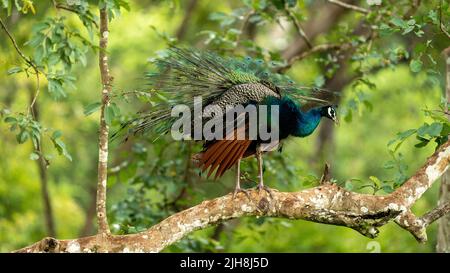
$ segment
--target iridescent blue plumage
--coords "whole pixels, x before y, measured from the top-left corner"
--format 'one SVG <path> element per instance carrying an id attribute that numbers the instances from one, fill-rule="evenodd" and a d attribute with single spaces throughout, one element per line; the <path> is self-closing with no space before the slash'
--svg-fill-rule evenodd
<path id="1" fill-rule="evenodd" d="M 268 97 L 262 104 L 275 105 L 279 106 L 279 121 L 280 139 L 286 139 L 288 136 L 305 137 L 313 133 L 321 121 L 322 116 L 326 116 L 327 110 L 330 106 L 327 106 L 312 108 L 308 110 L 302 110 L 300 105 L 288 96 L 284 96 L 280 98 L 272 97 Z"/>

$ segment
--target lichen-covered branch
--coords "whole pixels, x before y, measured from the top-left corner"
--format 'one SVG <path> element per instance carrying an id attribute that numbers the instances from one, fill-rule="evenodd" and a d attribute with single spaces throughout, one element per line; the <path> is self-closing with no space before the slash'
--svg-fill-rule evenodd
<path id="1" fill-rule="evenodd" d="M 106 198 L 107 176 L 108 144 L 109 127 L 105 120 L 105 109 L 109 106 L 110 100 L 111 87 L 112 77 L 111 77 L 108 65 L 107 48 L 109 31 L 108 28 L 108 15 L 105 7 L 100 10 L 100 40 L 99 45 L 100 49 L 99 54 L 99 63 L 102 87 L 102 102 L 100 118 L 99 141 L 98 179 L 97 188 L 97 197 L 96 201 L 97 205 L 97 215 L 99 234 L 107 235 L 110 233 L 106 214 Z"/>
<path id="2" fill-rule="evenodd" d="M 442 205 L 419 219 L 411 212 L 410 208 L 434 182 L 447 170 L 450 159 L 450 140 L 437 150 L 418 171 L 399 188 L 389 195 L 381 196 L 356 193 L 348 191 L 334 183 L 324 181 L 317 187 L 297 192 L 280 192 L 273 189 L 270 195 L 264 191 L 250 190 L 248 196 L 244 194 L 238 194 L 234 200 L 231 194 L 205 201 L 198 205 L 173 215 L 144 231 L 136 234 L 124 235 L 109 235 L 100 245 L 98 236 L 94 236 L 71 240 L 59 240 L 48 238 L 17 251 L 20 252 L 94 252 L 98 251 L 121 252 L 158 252 L 179 240 L 191 232 L 235 218 L 247 216 L 256 216 L 275 217 L 293 219 L 302 219 L 315 222 L 349 227 L 370 238 L 376 237 L 379 233 L 378 228 L 392 220 L 396 221 L 399 225 L 410 232 L 421 242 L 426 241 L 425 228 L 432 222 L 449 212 L 449 204 Z M 328 177 L 325 172 L 324 177 Z"/>
<path id="3" fill-rule="evenodd" d="M 439 220 L 438 227 L 437 242 L 436 247 L 436 251 L 441 253 L 450 252 L 450 215 L 447 215 Z M 442 176 L 439 192 L 439 199 L 438 204 L 444 204 L 450 202 L 450 170 Z M 445 89 L 444 93 L 446 98 L 446 108 L 450 107 L 450 46 L 443 51 L 443 59 L 446 66 L 445 75 L 446 81 Z M 450 119 L 450 115 L 446 117 Z M 442 1 L 441 4 L 442 7 Z"/>

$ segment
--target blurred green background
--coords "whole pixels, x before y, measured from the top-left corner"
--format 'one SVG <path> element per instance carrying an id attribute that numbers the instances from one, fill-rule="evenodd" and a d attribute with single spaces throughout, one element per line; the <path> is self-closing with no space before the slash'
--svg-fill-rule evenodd
<path id="1" fill-rule="evenodd" d="M 442 97 L 443 76 L 438 74 L 433 82 L 428 70 L 411 71 L 410 59 L 391 66 L 384 66 L 363 75 L 354 72 L 358 67 L 379 62 L 389 53 L 400 48 L 410 53 L 409 59 L 416 58 L 414 46 L 432 40 L 434 47 L 427 52 L 436 59 L 436 64 L 426 60 L 423 64 L 443 73 L 439 52 L 449 44 L 448 39 L 431 26 L 424 27 L 426 37 L 404 37 L 400 33 L 381 37 L 370 50 L 373 54 L 361 61 L 351 57 L 343 60 L 351 65 L 343 74 L 356 77 L 341 87 L 342 97 L 339 112 L 342 121 L 339 127 L 323 122 L 313 135 L 305 139 L 291 139 L 285 144 L 282 155 L 275 153 L 267 155 L 265 181 L 271 187 L 286 191 L 294 191 L 315 186 L 326 161 L 330 163 L 333 177 L 344 186 L 355 191 L 372 193 L 370 187 L 360 187 L 372 183 L 371 176 L 385 182 L 402 181 L 414 173 L 434 150 L 435 143 L 422 148 L 413 147 L 418 141 L 412 136 L 394 154 L 400 165 L 392 166 L 392 156 L 386 144 L 398 133 L 433 121 L 422 109 L 438 109 Z M 221 50 L 223 54 L 282 59 L 269 52 L 279 52 L 296 42 L 297 33 L 287 19 L 279 15 L 280 21 L 262 16 L 266 22 L 253 24 L 245 35 L 250 42 L 236 48 L 226 49 L 227 43 L 234 43 L 236 38 L 225 35 L 224 31 L 233 27 L 239 30 L 243 15 L 228 25 L 224 16 L 246 6 L 245 2 L 266 2 L 262 1 L 134 1 L 129 1 L 130 11 L 124 10 L 110 22 L 109 51 L 110 67 L 114 80 L 115 101 L 122 112 L 113 122 L 113 132 L 125 120 L 149 104 L 143 97 L 121 97 L 121 93 L 142 88 L 144 73 L 154 68 L 147 61 L 168 47 L 166 42 L 176 36 L 180 45 Z M 108 188 L 108 212 L 112 231 L 116 233 L 136 232 L 156 223 L 172 213 L 199 203 L 203 200 L 226 194 L 234 187 L 232 171 L 218 181 L 211 181 L 198 176 L 198 170 L 186 165 L 188 155 L 201 148 L 198 144 L 172 143 L 169 138 L 151 142 L 150 138 L 140 137 L 125 143 L 117 141 L 110 144 L 110 166 Z M 48 139 L 42 142 L 43 153 L 54 156 L 45 170 L 57 238 L 72 238 L 95 233 L 95 195 L 99 112 L 85 116 L 85 107 L 99 100 L 101 90 L 96 50 L 86 50 L 86 66 L 77 60 L 69 72 L 76 77 L 75 88 L 65 88 L 66 97 L 56 99 L 47 92 L 47 79 L 41 78 L 41 93 L 37 103 L 40 121 L 49 133 L 57 129 L 63 133 L 62 138 L 73 160 L 60 156 Z M 196 232 L 165 250 L 169 252 L 386 252 L 433 252 L 436 244 L 436 223 L 428 228 L 429 242 L 421 245 L 406 231 L 391 223 L 383 227 L 378 238 L 369 239 L 348 228 L 284 219 L 246 218 L 230 221 L 219 226 Z M 49 234 L 41 192 L 42 176 L 38 161 L 29 159 L 34 147 L 30 141 L 19 145 L 7 122 L 0 123 L 0 252 L 10 251 L 30 244 Z M 24 72 L 8 76 L 7 70 L 23 64 L 4 32 L 0 32 L 0 107 L 3 116 L 25 112 L 35 88 L 34 76 L 27 77 Z M 33 34 L 32 27 L 47 17 L 65 16 L 67 25 L 80 31 L 81 35 L 89 36 L 79 19 L 72 13 L 54 8 L 49 1 L 34 1 L 35 15 L 30 10 L 25 14 L 13 10 L 9 17 L 5 9 L 0 10 L 0 17 L 4 19 L 25 54 L 33 57 L 34 47 L 25 44 Z M 312 55 L 296 63 L 286 73 L 298 82 L 326 87 L 336 71 L 329 67 L 338 62 L 331 53 Z M 315 38 L 316 43 L 333 41 L 338 42 L 359 23 L 363 15 L 348 11 L 327 31 Z M 298 1 L 295 11 L 301 23 L 314 18 L 316 5 L 323 5 L 319 10 L 329 8 L 327 1 Z M 414 206 L 413 210 L 419 215 L 435 207 L 438 199 L 438 182 Z M 438 8 L 429 2 L 419 7 L 417 21 Z M 243 167 L 251 179 L 256 180 L 254 159 L 247 159 Z M 361 78 L 377 85 L 372 88 L 364 84 L 354 84 Z M 395 11 L 396 7 L 383 4 L 382 8 Z M 256 44 L 267 51 L 251 50 Z M 366 1 L 360 1 L 362 6 L 370 8 Z M 246 187 L 254 186 L 253 182 L 245 182 Z M 362 52 L 350 53 L 355 57 Z M 386 194 L 382 189 L 376 194 Z"/>

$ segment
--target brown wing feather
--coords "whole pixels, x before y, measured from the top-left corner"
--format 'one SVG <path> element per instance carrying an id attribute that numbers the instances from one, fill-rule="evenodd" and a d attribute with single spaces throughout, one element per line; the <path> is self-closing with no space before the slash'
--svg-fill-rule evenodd
<path id="1" fill-rule="evenodd" d="M 209 168 L 208 172 L 207 177 L 210 177 L 212 173 L 216 170 L 215 178 L 221 177 L 224 173 L 226 171 L 236 164 L 239 159 L 243 157 L 252 142 L 251 140 L 237 140 L 236 137 L 238 133 L 243 131 L 241 130 L 246 130 L 246 126 L 241 126 L 229 134 L 233 135 L 234 133 L 235 138 L 230 140 L 230 138 L 216 141 L 206 147 L 204 151 L 198 155 L 199 159 L 199 166 L 204 172 Z"/>
<path id="2" fill-rule="evenodd" d="M 234 154 L 235 150 L 239 148 L 234 142 L 230 141 L 218 141 L 217 145 L 221 145 L 223 147 L 227 147 L 222 149 L 218 149 L 217 152 L 211 156 L 215 158 L 213 159 L 210 165 L 210 170 L 207 176 L 209 177 L 218 166 L 222 164 L 224 160 L 228 160 L 227 159 L 230 154 Z"/>
<path id="3" fill-rule="evenodd" d="M 233 156 L 230 156 L 230 160 L 227 161 L 229 162 L 223 162 L 219 168 L 216 173 L 216 178 L 221 177 L 224 173 L 226 171 L 229 169 L 238 162 L 238 160 L 242 158 L 245 152 L 248 148 L 250 146 L 251 140 L 242 140 L 240 141 L 236 141 L 238 144 L 239 149 L 236 152 Z"/>
<path id="4" fill-rule="evenodd" d="M 238 152 L 240 149 L 239 143 L 236 141 L 232 141 L 233 145 L 233 149 L 227 154 L 223 161 L 222 161 L 218 164 L 217 165 L 219 166 L 219 170 L 223 165 L 227 165 Z M 219 174 L 217 170 L 215 177 L 216 178 L 220 177 L 219 176 Z"/>
<path id="5" fill-rule="evenodd" d="M 214 163 L 219 155 L 224 154 L 224 152 L 228 147 L 230 143 L 226 143 L 216 142 L 209 148 L 208 147 L 202 157 L 201 164 L 203 165 L 202 170 L 203 171 L 204 171 Z M 213 151 L 211 153 L 210 149 L 211 150 Z"/>

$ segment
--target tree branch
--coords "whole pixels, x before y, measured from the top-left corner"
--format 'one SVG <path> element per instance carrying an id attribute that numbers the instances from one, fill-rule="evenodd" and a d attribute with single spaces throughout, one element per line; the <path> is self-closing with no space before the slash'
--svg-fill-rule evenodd
<path id="1" fill-rule="evenodd" d="M 183 40 L 185 35 L 187 32 L 189 24 L 188 23 L 189 21 L 192 17 L 192 15 L 197 5 L 198 0 L 190 0 L 188 4 L 187 5 L 182 21 L 176 33 L 175 37 L 179 40 Z"/>
<path id="2" fill-rule="evenodd" d="M 447 170 L 450 159 L 450 140 L 439 148 L 416 173 L 394 192 L 385 196 L 379 196 L 350 192 L 340 187 L 335 183 L 325 183 L 313 188 L 297 192 L 280 192 L 274 189 L 270 195 L 264 191 L 260 192 L 256 189 L 248 191 L 249 197 L 245 195 L 238 195 L 234 200 L 231 193 L 215 199 L 204 201 L 198 205 L 173 215 L 145 231 L 136 234 L 107 236 L 102 246 L 98 240 L 98 236 L 94 236 L 71 240 L 59 240 L 51 238 L 46 238 L 32 245 L 16 251 L 19 252 L 95 252 L 101 249 L 113 252 L 158 252 L 179 240 L 191 232 L 232 219 L 247 216 L 261 216 L 294 219 L 302 219 L 315 222 L 349 227 L 368 237 L 373 238 L 378 235 L 378 228 L 394 219 L 402 227 L 410 232 L 421 242 L 426 241 L 425 227 L 430 223 L 449 211 L 448 205 L 440 206 L 418 220 L 409 209 L 419 197 Z"/>
<path id="3" fill-rule="evenodd" d="M 293 22 L 297 32 L 299 35 L 304 41 L 308 47 L 309 48 L 311 49 L 313 47 L 311 42 L 307 36 L 305 32 L 295 16 L 290 9 L 286 8 L 286 13 L 287 11 L 288 15 Z"/>
<path id="4" fill-rule="evenodd" d="M 334 44 L 322 44 L 314 46 L 308 50 L 305 51 L 299 54 L 294 56 L 288 60 L 287 64 L 276 69 L 276 72 L 281 73 L 282 73 L 291 68 L 294 63 L 303 59 L 315 53 L 324 52 L 326 52 L 332 50 L 345 50 L 352 46 L 351 45 L 350 43 L 336 44 L 332 43 Z"/>
<path id="5" fill-rule="evenodd" d="M 79 16 L 80 16 L 79 11 L 70 7 L 64 5 L 59 3 L 55 3 L 54 1 L 54 6 L 57 10 L 60 9 L 64 10 L 77 14 Z M 96 28 L 98 28 L 98 24 L 95 20 L 95 19 L 88 17 L 86 17 L 88 20 L 94 24 Z"/>
<path id="6" fill-rule="evenodd" d="M 28 57 L 21 51 L 15 39 L 9 31 L 8 29 L 1 18 L 0 19 L 0 24 L 3 29 L 12 43 L 15 49 L 19 55 L 33 70 L 35 74 L 36 78 L 36 90 L 33 99 L 32 99 L 29 107 L 28 114 L 32 111 L 34 104 L 35 104 L 40 92 L 40 82 L 39 73 L 42 73 L 45 77 L 46 75 L 44 72 L 40 71 L 36 64 Z"/>
<path id="7" fill-rule="evenodd" d="M 336 5 L 318 4 L 320 2 L 317 2 L 311 12 L 314 16 L 310 17 L 308 21 L 303 24 L 305 31 L 310 41 L 314 41 L 315 38 L 320 34 L 328 32 L 331 28 L 335 27 L 340 18 L 349 10 Z M 284 59 L 289 60 L 305 51 L 308 47 L 302 37 L 299 37 L 292 43 L 283 51 L 282 56 Z M 355 1 L 351 0 L 346 2 L 352 3 Z"/>
<path id="8" fill-rule="evenodd" d="M 450 34 L 446 29 L 445 25 L 442 22 L 442 7 L 443 3 L 442 3 L 443 1 L 442 0 L 440 1 L 439 14 L 439 26 L 442 32 L 449 38 L 450 38 Z"/>
<path id="9" fill-rule="evenodd" d="M 102 102 L 100 118 L 99 141 L 98 181 L 97 188 L 97 215 L 99 234 L 108 235 L 110 234 L 106 213 L 106 198 L 107 176 L 108 144 L 109 127 L 105 120 L 105 109 L 109 106 L 111 89 L 112 77 L 111 77 L 108 65 L 107 48 L 109 31 L 108 28 L 108 17 L 106 8 L 102 8 L 100 11 L 100 38 L 99 45 L 100 49 L 99 54 L 99 63 L 102 87 Z"/>
<path id="10" fill-rule="evenodd" d="M 437 240 L 436 251 L 441 253 L 450 252 L 450 215 L 443 217 L 438 224 Z M 444 49 L 442 53 L 445 66 L 445 75 L 446 81 L 445 88 L 443 92 L 446 98 L 446 110 L 450 105 L 450 46 Z M 438 204 L 442 204 L 450 202 L 450 171 L 443 175 L 439 191 L 439 200 Z M 446 117 L 450 119 L 450 115 Z M 442 1 L 441 4 L 442 7 Z"/>
<path id="11" fill-rule="evenodd" d="M 353 10 L 361 13 L 366 14 L 370 13 L 370 10 L 354 5 L 337 0 L 329 0 L 327 1 L 333 4 L 337 5 L 344 8 Z"/>

